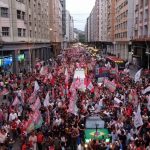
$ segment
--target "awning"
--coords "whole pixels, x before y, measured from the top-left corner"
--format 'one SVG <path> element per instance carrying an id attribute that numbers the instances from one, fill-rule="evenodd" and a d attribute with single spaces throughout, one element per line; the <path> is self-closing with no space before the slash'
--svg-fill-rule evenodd
<path id="1" fill-rule="evenodd" d="M 8 44 L 10 45 L 3 45 L 0 49 L 0 51 L 8 51 L 21 50 L 36 49 L 50 47 L 50 44 L 34 44 L 36 45 L 32 44 L 34 45 L 22 44 L 15 44 L 17 45 L 13 44 Z"/>

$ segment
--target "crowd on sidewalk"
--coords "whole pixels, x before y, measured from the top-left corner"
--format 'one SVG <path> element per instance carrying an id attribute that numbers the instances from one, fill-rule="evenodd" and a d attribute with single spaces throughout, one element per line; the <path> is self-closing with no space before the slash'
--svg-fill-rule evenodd
<path id="1" fill-rule="evenodd" d="M 18 139 L 21 144 L 20 150 L 72 150 L 83 149 L 84 145 L 84 134 L 86 117 L 94 113 L 100 116 L 105 121 L 106 125 L 110 132 L 111 141 L 107 142 L 104 140 L 91 139 L 88 145 L 87 149 L 92 150 L 150 150 L 150 74 L 141 70 L 137 73 L 136 80 L 130 77 L 128 67 L 123 72 L 119 72 L 115 75 L 105 79 L 104 78 L 100 85 L 97 78 L 95 78 L 95 66 L 103 66 L 107 67 L 111 70 L 111 65 L 103 59 L 97 61 L 97 60 L 87 53 L 85 47 L 77 47 L 65 50 L 55 59 L 51 59 L 50 63 L 46 65 L 42 62 L 38 61 L 32 72 L 27 72 L 25 71 L 18 75 L 17 74 L 1 75 L 0 78 L 0 92 L 1 99 L 0 112 L 0 148 L 11 150 Z M 79 75 L 76 79 L 74 76 L 75 70 L 84 70 L 85 74 L 85 78 L 81 80 Z M 113 82 L 114 87 L 108 85 Z"/>

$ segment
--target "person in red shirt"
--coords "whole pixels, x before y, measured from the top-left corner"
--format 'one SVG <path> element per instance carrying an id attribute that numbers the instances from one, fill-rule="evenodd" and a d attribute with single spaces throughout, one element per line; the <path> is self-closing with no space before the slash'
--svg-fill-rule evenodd
<path id="1" fill-rule="evenodd" d="M 21 150 L 27 150 L 28 147 L 26 141 L 24 141 L 22 145 Z"/>
<path id="2" fill-rule="evenodd" d="M 37 135 L 37 145 L 39 150 L 42 150 L 44 140 L 44 136 L 42 132 L 40 130 Z"/>

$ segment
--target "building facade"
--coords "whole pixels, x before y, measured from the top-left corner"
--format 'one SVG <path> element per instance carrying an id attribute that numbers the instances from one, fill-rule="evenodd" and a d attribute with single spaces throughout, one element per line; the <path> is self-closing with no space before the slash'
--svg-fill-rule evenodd
<path id="1" fill-rule="evenodd" d="M 74 40 L 74 22 L 73 18 L 70 14 L 68 10 L 66 10 L 66 30 L 65 41 L 68 42 L 73 42 Z"/>
<path id="2" fill-rule="evenodd" d="M 134 21 L 131 43 L 131 46 L 130 51 L 132 55 L 132 58 L 137 65 L 144 68 L 150 68 L 150 1 L 148 0 L 135 0 L 134 5 L 134 17 L 133 21 Z"/>
<path id="3" fill-rule="evenodd" d="M 49 19 L 49 12 L 48 14 L 49 6 L 49 0 L 41 1 L 43 0 L 35 0 L 37 1 L 29 0 L 0 0 L 0 30 L 1 44 L 0 48 L 1 64 L 1 68 L 2 66 L 7 70 L 17 73 L 22 69 L 30 70 L 35 65 L 35 61 L 37 57 L 38 58 L 45 61 L 49 59 L 52 54 L 51 53 L 51 49 L 49 41 L 50 41 Z M 20 54 L 24 59 L 21 61 L 18 60 L 20 56 Z M 8 62 L 9 59 L 9 64 Z"/>
<path id="4" fill-rule="evenodd" d="M 115 30 L 114 35 L 115 33 L 115 39 L 113 45 L 114 43 L 114 53 L 112 53 L 118 57 L 121 57 L 123 59 L 128 60 L 128 47 L 129 41 L 131 37 L 132 29 L 133 25 L 132 24 L 133 12 L 133 7 L 134 1 L 132 0 L 116 0 L 115 9 Z"/>

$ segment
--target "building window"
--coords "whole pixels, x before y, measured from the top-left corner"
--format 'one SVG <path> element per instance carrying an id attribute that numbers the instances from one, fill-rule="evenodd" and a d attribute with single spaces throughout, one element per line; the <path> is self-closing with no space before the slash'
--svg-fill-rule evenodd
<path id="1" fill-rule="evenodd" d="M 25 12 L 22 12 L 22 20 L 25 20 Z"/>
<path id="2" fill-rule="evenodd" d="M 8 18 L 9 16 L 8 12 L 8 8 L 2 7 L 1 8 L 1 17 L 5 17 Z"/>
<path id="3" fill-rule="evenodd" d="M 30 30 L 30 39 L 32 36 L 32 30 Z"/>
<path id="4" fill-rule="evenodd" d="M 19 10 L 17 10 L 17 19 L 21 19 L 21 11 Z"/>
<path id="5" fill-rule="evenodd" d="M 2 27 L 2 36 L 7 37 L 9 36 L 9 27 Z"/>
<path id="6" fill-rule="evenodd" d="M 18 37 L 21 37 L 22 35 L 22 29 L 20 28 L 18 28 Z"/>
<path id="7" fill-rule="evenodd" d="M 24 0 L 15 0 L 21 3 L 24 3 Z"/>
<path id="8" fill-rule="evenodd" d="M 23 37 L 26 37 L 26 29 L 23 29 Z"/>

